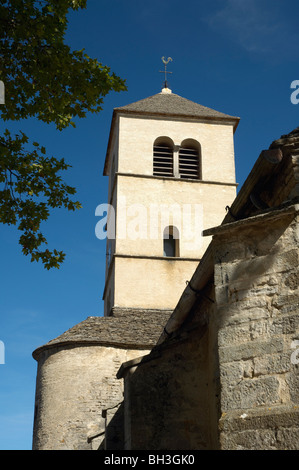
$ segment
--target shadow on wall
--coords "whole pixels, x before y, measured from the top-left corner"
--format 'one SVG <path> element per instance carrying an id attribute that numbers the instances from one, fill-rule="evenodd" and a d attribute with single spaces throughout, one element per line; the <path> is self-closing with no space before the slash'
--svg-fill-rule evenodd
<path id="1" fill-rule="evenodd" d="M 124 403 L 122 402 L 114 407 L 102 411 L 102 416 L 105 420 L 105 425 L 104 438 L 98 446 L 95 441 L 92 445 L 93 449 L 98 450 L 124 450 Z M 116 407 L 119 409 L 115 412 Z"/>
<path id="2" fill-rule="evenodd" d="M 210 433 L 214 431 L 213 420 L 210 407 L 214 407 L 214 385 L 211 380 L 209 354 L 209 332 L 207 323 L 193 323 L 187 326 L 176 337 L 165 345 L 154 348 L 151 353 L 143 358 L 137 367 L 132 363 L 133 371 L 128 364 L 123 371 L 125 383 L 125 428 L 130 435 L 124 436 L 131 450 L 187 450 L 216 448 L 211 442 Z M 213 436 L 216 441 L 218 436 Z"/>

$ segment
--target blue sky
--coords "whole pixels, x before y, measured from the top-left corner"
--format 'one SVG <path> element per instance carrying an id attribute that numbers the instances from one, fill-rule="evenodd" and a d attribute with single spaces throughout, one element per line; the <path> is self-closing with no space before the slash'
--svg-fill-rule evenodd
<path id="1" fill-rule="evenodd" d="M 65 158 L 72 167 L 64 176 L 67 182 L 77 188 L 77 197 L 84 207 L 75 213 L 56 210 L 43 228 L 50 247 L 65 250 L 67 257 L 62 269 L 46 271 L 40 263 L 30 263 L 30 258 L 22 256 L 16 228 L 0 226 L 1 291 L 0 300 L 0 339 L 5 345 L 5 364 L 0 365 L 0 449 L 31 449 L 36 369 L 36 364 L 32 357 L 33 350 L 91 315 L 103 315 L 102 294 L 104 285 L 105 243 L 95 237 L 96 206 L 107 201 L 107 179 L 102 174 L 113 108 L 145 98 L 161 91 L 163 81 L 161 56 L 172 57 L 169 85 L 173 92 L 201 104 L 241 118 L 235 137 L 236 174 L 238 184 L 242 184 L 262 150 L 268 148 L 272 141 L 298 127 L 299 106 L 291 103 L 291 82 L 299 79 L 299 33 L 298 29 L 299 3 L 294 0 L 184 0 L 145 1 L 137 0 L 87 0 L 87 9 L 70 14 L 67 41 L 73 49 L 85 49 L 90 56 L 109 66 L 118 75 L 127 80 L 128 91 L 107 96 L 101 113 L 77 122 L 77 127 L 58 132 L 55 128 L 33 120 L 17 123 L 0 123 L 1 131 L 6 127 L 12 130 L 22 129 L 29 137 L 45 146 L 49 155 Z"/>

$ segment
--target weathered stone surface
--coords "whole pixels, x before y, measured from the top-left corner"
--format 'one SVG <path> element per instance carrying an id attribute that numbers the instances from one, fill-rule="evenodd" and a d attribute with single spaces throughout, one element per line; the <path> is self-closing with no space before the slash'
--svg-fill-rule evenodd
<path id="1" fill-rule="evenodd" d="M 299 366 L 297 365 L 293 365 L 289 375 L 286 378 L 286 383 L 288 387 L 289 391 L 290 399 L 294 404 L 299 404 Z"/>
<path id="2" fill-rule="evenodd" d="M 261 357 L 255 357 L 253 360 L 253 376 L 257 377 L 261 375 L 282 374 L 289 371 L 291 366 L 290 361 L 290 350 L 277 354 L 265 355 Z"/>
<path id="3" fill-rule="evenodd" d="M 116 373 L 123 362 L 131 359 L 141 354 L 146 354 L 148 350 L 129 350 L 122 348 L 94 345 L 68 346 L 64 345 L 42 351 L 39 358 L 35 407 L 35 420 L 33 450 L 90 450 L 96 444 L 100 449 L 104 449 L 104 433 L 97 437 L 98 433 L 105 431 L 105 423 L 102 416 L 102 411 L 110 408 L 117 407 L 123 400 L 123 383 L 116 379 Z M 113 449 L 123 448 L 122 426 L 118 426 L 118 431 L 112 434 L 112 442 L 106 441 L 107 449 L 111 445 Z M 114 416 L 108 415 L 108 423 Z"/>
<path id="4" fill-rule="evenodd" d="M 214 237 L 216 242 L 215 259 L 215 293 L 218 309 L 218 336 L 220 371 L 221 397 L 220 444 L 222 449 L 298 449 L 299 418 L 297 406 L 299 410 L 299 374 L 298 366 L 291 363 L 292 341 L 299 336 L 298 241 L 298 229 L 297 220 L 282 219 L 265 228 L 258 225 L 246 232 L 244 224 L 241 231 L 231 232 L 227 244 L 223 235 Z M 235 256 L 228 256 L 227 252 L 236 243 L 237 248 Z M 246 250 L 243 259 L 240 247 L 242 242 Z"/>
<path id="5" fill-rule="evenodd" d="M 258 356 L 262 356 L 268 354 L 275 354 L 284 350 L 284 343 L 282 338 L 275 338 L 271 340 L 263 342 L 257 341 L 251 341 L 235 346 L 230 346 L 219 348 L 219 356 L 221 363 L 230 362 L 240 360 L 244 360 Z"/>
<path id="6" fill-rule="evenodd" d="M 155 348 L 149 356 L 136 366 L 134 362 L 126 366 L 125 373 L 125 403 L 127 407 L 125 415 L 125 426 L 127 430 L 127 449 L 141 450 L 166 450 L 209 449 L 217 446 L 217 417 L 215 413 L 215 403 L 218 399 L 217 384 L 209 372 L 209 343 L 207 333 L 203 335 L 195 327 L 185 336 L 185 330 L 168 344 Z M 197 337 L 201 337 L 200 343 Z"/>
<path id="7" fill-rule="evenodd" d="M 38 361 L 33 448 L 40 450 L 50 450 L 103 448 L 106 433 L 106 448 L 118 449 L 123 448 L 123 408 L 119 406 L 123 399 L 123 383 L 115 377 L 122 363 L 141 355 L 148 353 L 155 344 L 171 312 L 166 310 L 152 311 L 132 309 L 117 312 L 119 316 L 111 317 L 89 317 L 47 344 L 37 349 L 33 354 Z M 108 409 L 106 422 L 109 426 L 109 434 L 103 424 L 102 411 Z M 108 411 L 111 407 L 114 411 Z"/>
<path id="8" fill-rule="evenodd" d="M 260 315 L 257 315 L 258 311 L 255 309 L 256 316 L 252 318 L 248 311 L 247 315 L 242 315 L 242 320 L 238 317 L 235 322 L 229 321 L 229 325 L 222 328 L 219 332 L 219 346 L 222 347 L 231 346 L 242 343 L 247 343 L 249 341 L 264 341 L 267 339 L 272 339 L 276 336 L 283 335 L 289 335 L 298 331 L 299 325 L 299 317 L 291 310 L 292 315 L 284 315 L 282 316 L 269 318 L 271 315 L 264 314 L 264 310 L 260 311 Z"/>
<path id="9" fill-rule="evenodd" d="M 109 448 L 161 450 L 232 449 L 249 450 L 299 450 L 299 365 L 290 359 L 294 354 L 293 341 L 299 339 L 299 280 L 298 269 L 299 215 L 298 201 L 286 201 L 298 193 L 298 129 L 273 144 L 282 160 L 272 161 L 268 152 L 262 154 L 223 224 L 209 232 L 213 237 L 204 266 L 196 279 L 200 286 L 186 312 L 178 307 L 179 317 L 173 318 L 171 334 L 165 332 L 167 339 L 149 352 L 144 346 L 152 346 L 169 312 L 151 309 L 149 316 L 144 309 L 112 309 L 113 317 L 101 320 L 90 318 L 36 351 L 39 362 L 37 393 L 36 434 L 37 447 L 67 449 L 103 448 L 103 429 Z M 253 203 L 260 199 L 270 207 L 262 212 Z M 116 382 L 115 377 L 125 376 L 124 391 L 121 381 Z"/>
<path id="10" fill-rule="evenodd" d="M 205 349 L 203 339 L 196 340 L 196 331 L 165 351 L 161 349 L 159 357 L 152 357 L 151 361 L 139 364 L 137 368 L 126 374 L 127 392 L 134 407 L 127 410 L 126 419 L 130 420 L 131 437 L 127 448 L 139 448 L 151 441 L 151 449 L 173 448 L 173 438 L 179 439 L 181 448 L 262 449 L 297 449 L 299 427 L 298 366 L 291 363 L 292 341 L 299 336 L 297 269 L 298 253 L 290 241 L 296 239 L 297 225 L 285 219 L 266 228 L 257 226 L 248 232 L 232 232 L 227 243 L 221 235 L 219 244 L 215 235 L 215 304 L 207 308 L 207 300 L 202 298 L 192 316 L 181 329 L 187 331 L 200 316 L 208 313 L 209 323 L 209 346 Z M 213 427 L 213 440 L 206 438 L 212 430 L 204 426 L 200 428 L 192 425 L 187 431 L 184 422 L 193 423 L 193 416 L 200 417 L 201 423 L 205 422 L 202 402 L 216 423 L 220 414 L 219 435 Z M 202 357 L 195 359 L 199 351 L 205 352 L 207 369 L 201 369 Z M 228 254 L 235 242 L 237 247 L 235 254 Z M 154 393 L 154 383 L 159 389 L 158 395 Z M 167 381 L 167 389 L 165 382 L 159 388 L 162 378 Z M 144 394 L 144 388 L 149 391 L 148 399 Z M 145 423 L 143 419 L 145 415 L 151 417 Z M 197 376 L 202 379 L 194 386 Z M 191 389 L 195 393 L 190 401 Z M 154 398 L 154 404 L 150 400 L 150 396 Z M 204 389 L 210 396 L 203 394 Z M 174 436 L 170 436 L 170 428 Z"/>
<path id="11" fill-rule="evenodd" d="M 225 450 L 299 450 L 299 442 L 298 438 L 299 432 L 299 406 L 289 405 L 285 406 L 263 407 L 242 413 L 238 410 L 231 413 L 224 413 L 220 420 L 221 442 L 221 448 Z"/>
<path id="12" fill-rule="evenodd" d="M 278 404 L 280 401 L 279 389 L 280 383 L 275 377 L 264 377 L 266 378 L 241 379 L 240 382 L 233 387 L 229 386 L 226 387 L 222 394 L 222 408 L 223 412 L 227 412 L 229 410 L 238 409 L 243 411 L 260 406 Z"/>

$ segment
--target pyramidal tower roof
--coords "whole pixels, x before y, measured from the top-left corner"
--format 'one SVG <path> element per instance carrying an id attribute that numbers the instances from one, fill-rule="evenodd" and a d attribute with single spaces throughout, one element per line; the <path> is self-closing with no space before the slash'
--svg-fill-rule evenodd
<path id="1" fill-rule="evenodd" d="M 121 107 L 114 108 L 106 157 L 103 174 L 107 176 L 107 170 L 112 134 L 115 120 L 118 115 L 125 114 L 130 114 L 159 117 L 172 118 L 178 118 L 226 123 L 232 125 L 235 132 L 240 119 L 239 117 L 229 115 L 207 107 L 175 94 L 168 88 L 163 88 L 161 92 L 146 98 Z"/>
<path id="2" fill-rule="evenodd" d="M 115 109 L 116 112 L 135 113 L 160 115 L 169 116 L 177 116 L 209 119 L 224 119 L 238 122 L 239 118 L 225 114 L 192 101 L 173 93 L 168 88 L 164 88 L 160 93 L 127 105 Z"/>

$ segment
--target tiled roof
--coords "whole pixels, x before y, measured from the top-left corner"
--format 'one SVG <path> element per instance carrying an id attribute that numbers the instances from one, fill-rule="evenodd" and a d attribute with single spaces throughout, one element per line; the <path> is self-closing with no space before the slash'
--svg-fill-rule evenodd
<path id="1" fill-rule="evenodd" d="M 41 351 L 54 347 L 65 345 L 92 345 L 90 344 L 100 345 L 126 347 L 137 349 L 151 349 L 156 343 L 172 311 L 143 310 L 133 309 L 127 309 L 124 313 L 119 312 L 117 316 L 103 317 L 90 317 L 71 328 L 61 335 L 38 348 L 33 353 L 33 357 L 37 360 Z"/>

